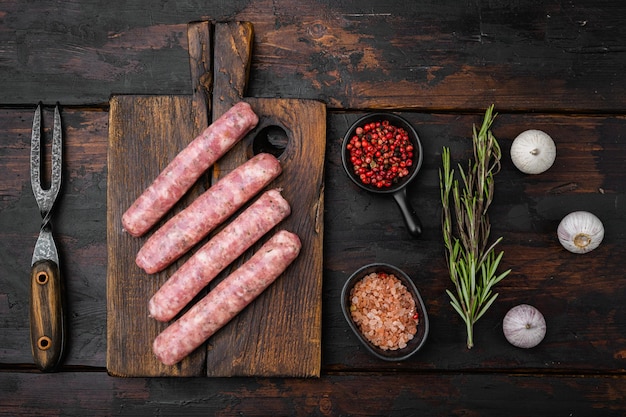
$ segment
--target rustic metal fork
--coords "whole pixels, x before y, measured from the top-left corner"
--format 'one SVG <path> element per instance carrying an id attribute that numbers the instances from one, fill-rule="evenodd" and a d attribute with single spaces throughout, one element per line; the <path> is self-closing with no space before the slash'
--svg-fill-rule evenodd
<path id="1" fill-rule="evenodd" d="M 30 167 L 31 185 L 42 219 L 40 231 L 34 250 L 31 265 L 30 320 L 31 346 L 34 361 L 39 369 L 46 372 L 55 371 L 62 359 L 66 336 L 64 310 L 64 290 L 60 272 L 58 252 L 52 234 L 51 220 L 53 207 L 61 187 L 62 167 L 62 136 L 61 121 L 58 103 L 55 107 L 52 146 L 52 170 L 50 187 L 44 191 L 41 184 L 41 103 L 35 111 L 32 130 Z"/>

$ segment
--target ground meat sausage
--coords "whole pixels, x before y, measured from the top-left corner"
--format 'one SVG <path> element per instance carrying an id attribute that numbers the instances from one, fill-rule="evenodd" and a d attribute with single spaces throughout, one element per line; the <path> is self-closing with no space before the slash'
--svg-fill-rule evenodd
<path id="1" fill-rule="evenodd" d="M 185 253 L 233 214 L 281 173 L 281 167 L 279 161 L 271 154 L 262 153 L 257 155 L 232 171 L 221 179 L 195 200 L 186 208 L 173 217 L 153 234 L 144 244 L 136 256 L 136 264 L 150 274 L 161 271 Z"/>
<path id="2" fill-rule="evenodd" d="M 259 198 L 218 233 L 214 236 L 177 270 L 153 296 L 149 302 L 149 315 L 159 321 L 168 321 L 172 319 L 212 280 L 226 267 L 242 254 L 263 236 L 290 214 L 290 207 L 288 202 L 283 198 L 278 190 L 270 190 L 262 194 Z"/>
<path id="3" fill-rule="evenodd" d="M 152 183 L 137 199 L 123 215 L 122 224 L 125 230 L 133 236 L 137 237 L 142 235 L 161 219 L 164 214 L 183 196 L 202 174 L 253 128 L 258 124 L 258 117 L 247 102 L 239 102 L 232 107 L 218 119 L 208 127 L 174 158 Z"/>
<path id="4" fill-rule="evenodd" d="M 210 337 L 233 318 L 264 291 L 271 283 L 275 281 L 296 258 L 300 252 L 301 242 L 297 235 L 281 229 L 245 263 L 221 282 L 178 320 L 171 325 L 155 338 L 153 345 L 153 351 L 158 359 L 166 365 L 174 365 L 200 346 Z"/>

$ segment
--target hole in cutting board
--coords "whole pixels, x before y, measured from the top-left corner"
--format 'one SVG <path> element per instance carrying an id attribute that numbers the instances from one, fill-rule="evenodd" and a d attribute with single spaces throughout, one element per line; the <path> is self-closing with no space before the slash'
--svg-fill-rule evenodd
<path id="1" fill-rule="evenodd" d="M 285 150 L 289 141 L 289 138 L 286 131 L 282 127 L 274 125 L 263 127 L 254 138 L 253 143 L 253 151 L 255 155 L 261 153 L 269 153 L 276 157 L 280 157 Z"/>

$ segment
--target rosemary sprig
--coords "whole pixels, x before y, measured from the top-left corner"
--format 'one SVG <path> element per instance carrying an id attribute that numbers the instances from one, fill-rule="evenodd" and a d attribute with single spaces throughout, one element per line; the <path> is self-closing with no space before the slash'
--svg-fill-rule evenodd
<path id="1" fill-rule="evenodd" d="M 473 125 L 473 160 L 469 161 L 466 171 L 458 164 L 460 180 L 455 178 L 455 170 L 451 168 L 450 149 L 444 146 L 442 154 L 443 167 L 439 170 L 441 198 L 443 206 L 442 225 L 443 236 L 449 273 L 457 295 L 450 290 L 446 291 L 451 300 L 451 305 L 463 319 L 466 325 L 468 350 L 473 347 L 473 326 L 485 313 L 497 298 L 498 293 L 493 293 L 493 287 L 510 273 L 510 269 L 498 275 L 497 270 L 504 253 L 495 254 L 495 247 L 503 239 L 500 237 L 489 245 L 490 224 L 487 212 L 493 199 L 494 185 L 494 175 L 500 171 L 501 150 L 497 141 L 490 129 L 495 117 L 492 104 L 486 111 L 482 125 L 479 131 Z M 453 236 L 453 223 L 456 231 L 458 236 Z M 453 207 L 449 206 L 452 199 Z"/>

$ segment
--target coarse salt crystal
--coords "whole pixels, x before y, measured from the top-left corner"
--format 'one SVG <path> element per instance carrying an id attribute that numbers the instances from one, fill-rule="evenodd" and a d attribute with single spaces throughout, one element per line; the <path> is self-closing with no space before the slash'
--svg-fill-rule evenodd
<path id="1" fill-rule="evenodd" d="M 409 313 L 415 310 L 415 301 L 410 293 L 401 281 L 392 274 L 373 273 L 366 276 L 353 287 L 351 295 L 352 304 L 351 308 L 352 318 L 366 338 L 372 343 L 384 350 L 396 350 L 406 347 L 406 342 L 414 338 L 417 330 L 417 321 Z"/>

